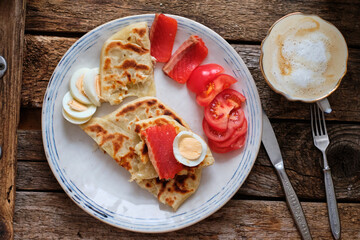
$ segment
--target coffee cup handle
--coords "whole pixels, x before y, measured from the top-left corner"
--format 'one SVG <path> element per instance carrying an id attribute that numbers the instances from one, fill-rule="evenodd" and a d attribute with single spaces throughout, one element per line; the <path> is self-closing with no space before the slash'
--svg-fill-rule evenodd
<path id="1" fill-rule="evenodd" d="M 319 107 L 323 112 L 327 113 L 331 113 L 332 110 L 329 102 L 327 98 L 325 98 L 316 102 Z"/>

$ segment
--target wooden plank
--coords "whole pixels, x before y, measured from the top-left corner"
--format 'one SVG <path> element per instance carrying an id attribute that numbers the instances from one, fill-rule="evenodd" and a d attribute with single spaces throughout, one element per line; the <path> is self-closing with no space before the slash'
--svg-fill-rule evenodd
<path id="1" fill-rule="evenodd" d="M 302 12 L 306 13 L 317 14 L 337 26 L 344 35 L 350 45 L 360 45 L 360 25 L 356 24 L 360 10 L 360 5 L 354 1 L 328 1 L 324 0 L 308 1 L 282 1 L 252 0 L 239 2 L 235 0 L 219 0 L 209 1 L 203 0 L 194 2 L 189 0 L 183 1 L 165 1 L 158 0 L 154 1 L 136 0 L 96 2 L 89 0 L 84 0 L 78 1 L 75 8 L 73 1 L 68 0 L 62 1 L 54 1 L 43 0 L 39 1 L 29 1 L 27 12 L 26 25 L 26 31 L 36 31 L 76 33 L 80 32 L 84 33 L 99 25 L 111 20 L 132 15 L 161 12 L 183 16 L 199 22 L 211 28 L 225 38 L 230 40 L 249 41 L 253 41 L 260 42 L 265 36 L 268 29 L 276 20 L 289 13 L 294 12 Z"/>
<path id="2" fill-rule="evenodd" d="M 36 129 L 41 129 L 41 117 L 42 109 L 40 108 L 21 108 L 20 113 L 20 120 L 19 124 L 18 129 L 24 129 L 29 130 L 33 129 L 38 130 Z"/>
<path id="3" fill-rule="evenodd" d="M 112 227 L 90 216 L 78 207 L 63 193 L 45 193 L 17 192 L 14 226 L 15 230 L 15 239 L 123 239 L 222 239 L 300 239 L 290 214 L 285 203 L 276 201 L 232 200 L 221 209 L 208 218 L 192 226 L 175 232 L 160 234 L 146 234 L 130 232 Z M 328 225 L 327 209 L 325 203 L 318 203 L 302 202 L 309 226 L 314 239 L 331 239 L 331 232 Z M 339 203 L 339 210 L 342 227 L 342 239 L 359 239 L 360 204 L 350 203 Z"/>
<path id="4" fill-rule="evenodd" d="M 34 191 L 62 191 L 61 187 L 58 183 L 55 177 L 51 171 L 50 167 L 47 162 L 42 162 L 22 161 L 18 161 L 17 175 L 16 177 L 17 181 L 16 188 L 17 191 L 22 191 L 27 190 Z"/>
<path id="5" fill-rule="evenodd" d="M 22 76 L 23 49 L 25 18 L 25 1 L 21 0 L 6 0 L 0 2 L 0 54 L 7 60 L 8 69 L 3 78 L 0 79 L 0 145 L 2 148 L 2 158 L 0 155 L 0 239 L 13 239 L 13 219 L 15 199 L 15 186 L 17 138 L 16 132 L 19 119 L 20 99 Z"/>
<path id="6" fill-rule="evenodd" d="M 314 147 L 310 130 L 310 123 L 297 123 L 282 122 L 278 123 L 273 123 L 274 130 L 277 136 L 282 152 L 287 172 L 292 183 L 299 197 L 304 199 L 325 200 L 325 194 L 322 169 L 320 165 L 321 153 Z M 329 163 L 332 170 L 336 194 L 338 199 L 343 199 L 347 201 L 360 201 L 360 161 L 360 152 L 359 148 L 360 138 L 360 126 L 347 124 L 333 124 L 329 123 L 328 130 L 331 142 L 327 154 Z M 18 189 L 25 190 L 62 190 L 57 184 L 48 167 L 46 162 L 31 162 L 26 160 L 45 161 L 45 157 L 42 150 L 41 131 L 18 130 L 19 143 L 18 150 L 18 159 L 25 160 L 19 162 L 18 179 Z M 238 197 L 244 196 L 269 197 L 285 197 L 275 172 L 273 169 L 262 146 L 261 148 L 256 163 L 245 183 L 238 193 Z"/>
<path id="7" fill-rule="evenodd" d="M 41 131 L 39 130 L 18 130 L 18 137 L 17 158 L 19 160 L 38 160 L 43 161 L 46 159 L 43 146 Z"/>
<path id="8" fill-rule="evenodd" d="M 22 107 L 41 107 L 44 95 L 47 85 L 52 73 L 62 56 L 67 50 L 77 39 L 72 38 L 26 35 L 26 54 L 24 68 L 24 72 L 22 94 Z M 304 103 L 287 101 L 285 98 L 271 90 L 264 80 L 259 68 L 259 63 L 260 47 L 256 45 L 246 45 L 232 44 L 242 58 L 252 74 L 257 86 L 262 102 L 262 104 L 269 117 L 283 119 L 309 119 L 309 112 L 308 105 Z M 360 121 L 360 84 L 360 49 L 350 49 L 350 54 L 348 68 L 348 72 L 339 88 L 329 99 L 332 105 L 333 111 L 327 118 L 332 120 L 351 121 Z"/>

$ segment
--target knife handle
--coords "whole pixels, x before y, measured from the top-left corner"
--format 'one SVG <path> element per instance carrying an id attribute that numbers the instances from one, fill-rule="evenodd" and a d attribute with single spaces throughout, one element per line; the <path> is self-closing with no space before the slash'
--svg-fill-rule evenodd
<path id="1" fill-rule="evenodd" d="M 287 202 L 289 206 L 290 211 L 293 216 L 294 220 L 302 238 L 302 239 L 306 240 L 310 240 L 312 239 L 311 234 L 309 230 L 307 222 L 304 215 L 303 210 L 297 196 L 291 184 L 285 171 L 283 162 L 281 162 L 275 165 L 275 169 L 276 169 L 282 184 L 282 186 L 284 190 Z"/>

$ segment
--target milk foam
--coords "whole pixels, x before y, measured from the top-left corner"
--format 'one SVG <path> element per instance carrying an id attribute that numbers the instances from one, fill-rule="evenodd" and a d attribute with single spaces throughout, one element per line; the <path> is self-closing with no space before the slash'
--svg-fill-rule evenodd
<path id="1" fill-rule="evenodd" d="M 285 76 L 289 82 L 290 80 L 295 84 L 302 87 L 306 87 L 310 85 L 315 83 L 319 84 L 323 83 L 326 79 L 321 75 L 326 71 L 329 58 L 330 59 L 331 55 L 327 49 L 327 37 L 320 33 L 314 33 L 309 35 L 305 38 L 296 38 L 296 36 L 288 36 L 283 43 L 281 50 L 283 56 L 289 63 L 292 69 L 288 76 Z"/>

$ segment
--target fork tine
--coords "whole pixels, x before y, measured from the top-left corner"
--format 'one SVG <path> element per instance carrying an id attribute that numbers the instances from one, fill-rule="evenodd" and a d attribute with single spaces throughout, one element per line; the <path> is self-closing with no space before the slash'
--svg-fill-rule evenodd
<path id="1" fill-rule="evenodd" d="M 327 131 L 325 119 L 324 113 L 325 112 L 321 111 L 322 119 L 322 121 L 323 125 L 322 123 L 324 134 L 325 135 L 327 135 Z"/>
<path id="2" fill-rule="evenodd" d="M 323 130 L 321 115 L 321 111 L 318 106 L 315 105 L 315 107 L 317 111 L 317 117 L 318 127 L 318 131 L 319 135 L 324 135 Z"/>
<path id="3" fill-rule="evenodd" d="M 313 104 L 314 116 L 314 131 L 316 136 L 320 135 L 319 125 L 318 118 L 318 112 L 316 104 Z"/>

